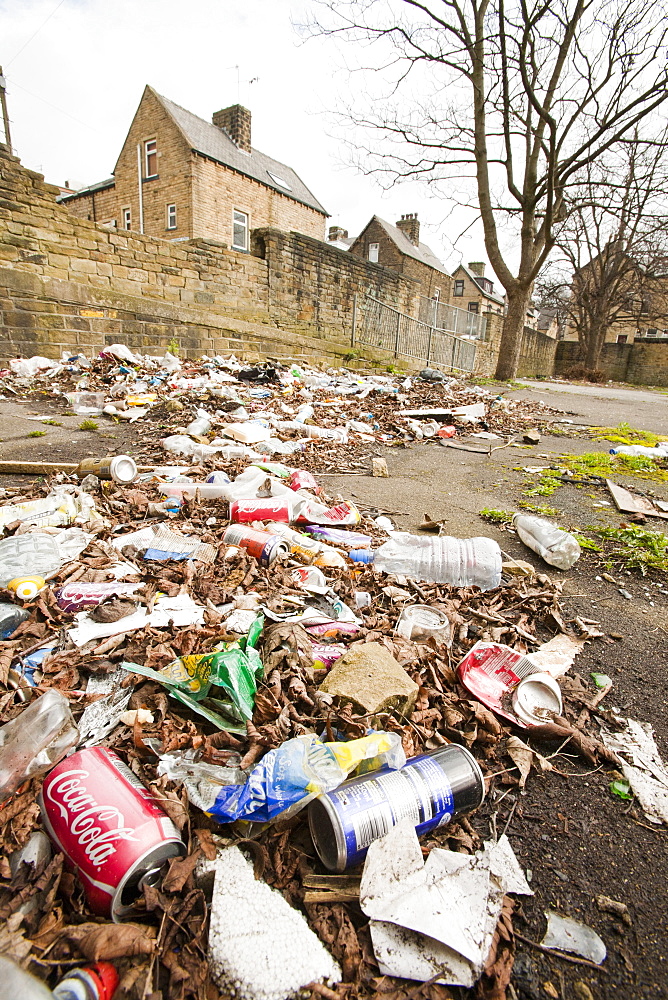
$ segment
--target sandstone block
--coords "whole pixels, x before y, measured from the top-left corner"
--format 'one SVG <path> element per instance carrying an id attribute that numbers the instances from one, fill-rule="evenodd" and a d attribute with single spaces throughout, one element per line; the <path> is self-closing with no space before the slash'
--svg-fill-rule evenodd
<path id="1" fill-rule="evenodd" d="M 320 686 L 320 690 L 333 696 L 343 702 L 350 702 L 359 714 L 373 715 L 395 708 L 404 714 L 410 714 L 416 702 L 418 686 L 390 653 L 380 643 L 366 643 L 347 653 L 337 661 L 326 678 Z"/>

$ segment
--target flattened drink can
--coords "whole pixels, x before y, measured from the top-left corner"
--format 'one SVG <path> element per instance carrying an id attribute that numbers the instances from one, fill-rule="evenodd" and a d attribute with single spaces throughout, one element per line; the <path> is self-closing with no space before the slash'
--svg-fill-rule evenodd
<path id="1" fill-rule="evenodd" d="M 250 498 L 233 501 L 230 505 L 230 520 L 237 522 L 261 521 L 270 520 L 287 523 L 293 520 L 293 502 L 290 497 L 282 496 L 280 497 L 258 498 Z"/>
<path id="2" fill-rule="evenodd" d="M 316 850 L 324 866 L 333 872 L 341 872 L 360 863 L 365 857 L 370 844 L 381 837 L 402 820 L 409 819 L 415 826 L 418 836 L 449 823 L 454 817 L 472 811 L 480 805 L 484 797 L 484 780 L 479 766 L 468 750 L 456 744 L 450 744 L 438 750 L 411 758 L 401 769 L 384 768 L 345 781 L 334 790 L 313 800 L 309 807 L 309 826 Z"/>
<path id="3" fill-rule="evenodd" d="M 267 566 L 274 562 L 279 555 L 286 555 L 289 551 L 287 543 L 278 535 L 244 526 L 230 525 L 223 534 L 223 540 L 226 544 L 243 547 L 263 565 Z"/>
<path id="4" fill-rule="evenodd" d="M 114 752 L 102 747 L 92 747 L 73 754 L 62 761 L 47 775 L 40 791 L 39 802 L 45 828 L 55 845 L 68 858 L 83 886 L 89 907 L 95 913 L 119 921 L 133 914 L 133 905 L 145 882 L 155 882 L 167 859 L 187 853 L 175 826 L 148 790 Z"/>

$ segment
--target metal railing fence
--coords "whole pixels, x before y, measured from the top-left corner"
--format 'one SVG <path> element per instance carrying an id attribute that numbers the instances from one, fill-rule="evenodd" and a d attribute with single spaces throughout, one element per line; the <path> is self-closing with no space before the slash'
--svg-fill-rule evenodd
<path id="1" fill-rule="evenodd" d="M 442 330 L 467 339 L 486 340 L 487 316 L 444 303 L 434 299 L 420 296 L 419 320 L 437 329 Z"/>
<path id="2" fill-rule="evenodd" d="M 370 295 L 365 295 L 356 310 L 357 316 L 353 331 L 353 343 L 376 348 L 392 353 L 396 357 L 406 357 L 455 371 L 470 372 L 474 370 L 476 354 L 476 340 L 462 338 L 402 313 Z"/>

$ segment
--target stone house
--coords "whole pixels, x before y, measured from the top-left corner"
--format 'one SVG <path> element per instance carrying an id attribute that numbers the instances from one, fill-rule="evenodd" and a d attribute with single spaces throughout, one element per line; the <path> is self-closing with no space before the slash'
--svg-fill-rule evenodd
<path id="1" fill-rule="evenodd" d="M 268 227 L 324 239 L 328 213 L 294 170 L 251 146 L 251 113 L 239 104 L 214 113 L 209 123 L 158 94 L 146 85 L 111 178 L 74 192 L 61 194 L 57 200 L 77 216 L 120 230 L 132 230 L 163 239 L 178 241 L 201 238 L 222 243 L 236 250 L 250 251 L 250 234 L 253 229 Z"/>
<path id="2" fill-rule="evenodd" d="M 349 247 L 349 252 L 370 262 L 385 266 L 419 282 L 421 295 L 447 302 L 450 292 L 450 276 L 431 249 L 419 240 L 420 224 L 416 214 L 403 215 L 394 227 L 375 215 Z"/>
<path id="3" fill-rule="evenodd" d="M 485 276 L 485 264 L 481 262 L 472 262 L 467 265 L 461 264 L 453 271 L 450 300 L 450 304 L 473 313 L 495 313 L 503 315 L 505 311 L 505 297 L 495 292 L 493 282 Z"/>

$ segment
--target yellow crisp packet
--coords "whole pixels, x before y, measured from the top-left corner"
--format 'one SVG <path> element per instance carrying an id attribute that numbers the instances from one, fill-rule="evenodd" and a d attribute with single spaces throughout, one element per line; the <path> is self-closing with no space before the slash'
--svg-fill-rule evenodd
<path id="1" fill-rule="evenodd" d="M 194 695 L 205 694 L 208 690 L 211 671 L 210 657 L 205 654 L 190 654 L 173 661 L 162 668 L 157 672 L 170 680 L 186 685 L 188 690 Z"/>
<path id="2" fill-rule="evenodd" d="M 158 395 L 154 393 L 147 393 L 145 394 L 141 394 L 129 395 L 125 397 L 125 402 L 131 406 L 141 406 L 148 405 L 156 401 Z"/>

